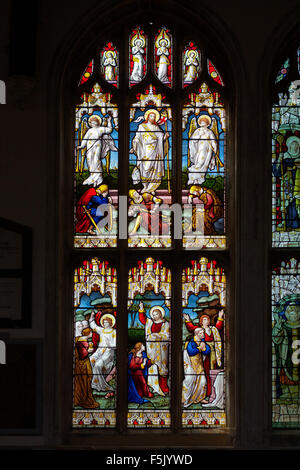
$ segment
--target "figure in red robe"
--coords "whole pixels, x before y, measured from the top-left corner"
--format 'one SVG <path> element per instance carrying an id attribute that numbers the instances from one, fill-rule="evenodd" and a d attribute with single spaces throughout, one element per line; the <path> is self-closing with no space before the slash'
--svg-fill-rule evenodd
<path id="1" fill-rule="evenodd" d="M 86 233 L 95 234 L 97 225 L 104 216 L 106 211 L 101 210 L 101 206 L 105 204 L 106 205 L 112 202 L 111 198 L 108 195 L 108 186 L 104 184 L 96 188 L 91 188 L 86 191 L 80 198 L 77 203 L 76 208 L 76 233 Z"/>
<path id="2" fill-rule="evenodd" d="M 143 397 L 152 398 L 154 395 L 150 390 L 147 383 L 148 369 L 152 364 L 150 360 L 147 357 L 144 344 L 138 341 L 130 352 L 128 356 L 128 401 L 136 403 L 144 403 L 149 401 Z"/>

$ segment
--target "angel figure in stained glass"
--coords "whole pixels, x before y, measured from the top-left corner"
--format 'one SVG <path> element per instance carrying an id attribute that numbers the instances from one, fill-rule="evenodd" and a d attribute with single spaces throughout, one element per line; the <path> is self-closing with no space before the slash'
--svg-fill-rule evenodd
<path id="1" fill-rule="evenodd" d="M 163 29 L 158 36 L 155 43 L 157 50 L 156 52 L 159 59 L 158 62 L 157 76 L 159 80 L 163 83 L 169 83 L 170 81 L 168 72 L 168 68 L 170 64 L 170 60 L 169 59 L 171 42 L 169 37 L 165 30 Z"/>
<path id="2" fill-rule="evenodd" d="M 197 121 L 199 126 L 198 128 L 196 124 L 196 118 L 194 117 L 191 121 L 189 132 L 189 156 L 190 164 L 188 168 L 188 185 L 193 184 L 200 185 L 204 182 L 208 169 L 213 171 L 217 163 L 218 142 L 215 133 L 210 128 L 213 119 L 207 114 L 201 114 Z"/>
<path id="3" fill-rule="evenodd" d="M 184 59 L 184 67 L 185 71 L 184 76 L 184 83 L 191 83 L 197 78 L 199 66 L 199 55 L 197 50 L 188 50 L 185 52 Z"/>
<path id="4" fill-rule="evenodd" d="M 274 344 L 276 361 L 276 375 L 275 379 L 276 387 L 276 397 L 282 400 L 286 399 L 289 403 L 292 396 L 299 401 L 300 370 L 299 361 L 293 361 L 293 354 L 295 350 L 293 346 L 294 341 L 299 341 L 300 335 L 300 294 L 291 294 L 282 298 L 278 303 L 275 309 L 275 321 L 272 332 L 272 339 Z"/>
<path id="5" fill-rule="evenodd" d="M 140 193 L 150 193 L 154 195 L 156 190 L 160 185 L 165 172 L 165 168 L 164 157 L 166 153 L 165 143 L 169 136 L 169 132 L 163 132 L 162 128 L 157 124 L 160 122 L 160 113 L 155 109 L 150 109 L 145 112 L 144 117 L 139 117 L 135 122 L 143 121 L 138 127 L 136 134 L 132 141 L 132 148 L 130 149 L 130 153 L 134 153 L 137 158 L 137 162 L 132 174 L 133 184 L 137 184 L 142 183 L 143 187 Z"/>
<path id="6" fill-rule="evenodd" d="M 103 180 L 103 174 L 102 159 L 107 158 L 111 150 L 116 151 L 118 150 L 115 145 L 113 139 L 109 134 L 111 134 L 113 130 L 112 121 L 112 117 L 110 113 L 108 113 L 109 115 L 107 119 L 107 125 L 102 125 L 102 119 L 98 114 L 94 114 L 88 118 L 88 124 L 89 128 L 86 132 L 80 144 L 76 149 L 86 149 L 86 154 L 85 156 L 88 169 L 90 173 L 89 177 L 83 181 L 82 185 L 92 185 L 95 187 L 101 184 Z M 81 125 L 87 128 L 84 119 Z"/>
<path id="7" fill-rule="evenodd" d="M 135 36 L 132 41 L 132 48 L 131 50 L 133 59 L 133 66 L 131 74 L 130 79 L 135 82 L 140 82 L 143 78 L 143 74 L 144 74 L 143 70 L 145 62 L 144 56 L 145 52 L 144 48 L 145 46 L 145 41 L 143 37 L 141 36 Z"/>
<path id="8" fill-rule="evenodd" d="M 116 51 L 108 50 L 109 51 L 104 51 L 102 59 L 102 65 L 104 70 L 105 78 L 108 82 L 115 82 L 116 80 L 115 68 L 117 67 L 117 58 Z"/>

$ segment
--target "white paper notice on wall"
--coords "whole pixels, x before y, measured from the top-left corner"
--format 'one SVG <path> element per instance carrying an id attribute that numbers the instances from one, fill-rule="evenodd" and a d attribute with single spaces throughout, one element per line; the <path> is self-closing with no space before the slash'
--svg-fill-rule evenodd
<path id="1" fill-rule="evenodd" d="M 0 278 L 0 319 L 4 319 L 19 320 L 22 318 L 22 278 Z"/>

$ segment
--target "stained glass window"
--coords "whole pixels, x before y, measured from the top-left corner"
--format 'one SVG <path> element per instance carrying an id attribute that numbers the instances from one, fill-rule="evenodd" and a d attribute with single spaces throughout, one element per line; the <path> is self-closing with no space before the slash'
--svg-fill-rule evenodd
<path id="1" fill-rule="evenodd" d="M 223 80 L 222 79 L 218 71 L 212 62 L 208 58 L 207 63 L 208 71 L 210 76 L 219 84 L 223 86 L 224 86 Z"/>
<path id="2" fill-rule="evenodd" d="M 201 53 L 199 49 L 192 40 L 186 46 L 183 53 L 183 79 L 184 87 L 194 82 L 198 77 L 200 72 L 201 64 Z"/>
<path id="3" fill-rule="evenodd" d="M 294 427 L 299 428 L 300 424 L 299 399 L 300 393 L 300 311 L 300 265 L 298 260 L 293 258 L 288 261 L 284 261 L 273 269 L 272 276 L 272 381 L 273 427 L 280 428 Z"/>
<path id="4" fill-rule="evenodd" d="M 82 265 L 75 269 L 74 278 L 74 339 L 73 394 L 73 427 L 116 427 L 116 382 L 117 376 L 115 358 L 116 343 L 117 301 L 117 276 L 116 269 L 109 266 L 107 262 L 95 258 L 84 261 Z"/>
<path id="5" fill-rule="evenodd" d="M 119 56 L 118 51 L 112 42 L 108 42 L 101 52 L 101 60 L 100 58 L 101 66 L 101 73 L 105 80 L 116 87 L 118 86 L 119 78 Z"/>
<path id="6" fill-rule="evenodd" d="M 129 59 L 130 81 L 130 87 L 142 81 L 146 74 L 147 70 L 147 38 L 142 29 L 137 27 L 132 33 L 129 39 L 129 44 L 130 50 Z"/>
<path id="7" fill-rule="evenodd" d="M 290 60 L 288 57 L 287 59 L 284 63 L 280 69 L 276 78 L 275 83 L 277 83 L 287 76 L 290 66 Z"/>
<path id="8" fill-rule="evenodd" d="M 225 145 L 226 119 L 226 113 L 219 93 L 210 91 L 204 82 L 197 93 L 191 93 L 187 104 L 183 106 L 182 127 L 183 131 L 182 138 L 182 201 L 184 205 L 184 229 L 183 246 L 187 248 L 222 248 L 226 246 L 225 231 L 225 157 L 226 149 Z"/>
<path id="9" fill-rule="evenodd" d="M 75 168 L 74 181 L 75 203 L 74 211 L 75 221 L 74 232 L 75 230 L 74 246 L 78 248 L 103 247 L 109 247 L 116 246 L 118 192 L 118 110 L 116 105 L 112 103 L 110 93 L 103 93 L 99 85 L 95 83 L 91 93 L 84 93 L 82 97 L 82 103 L 76 107 L 75 114 Z"/>
<path id="10" fill-rule="evenodd" d="M 227 154 L 227 107 L 220 85 L 224 83 L 210 60 L 204 68 L 206 54 L 197 38 L 175 42 L 176 29 L 151 23 L 126 27 L 126 43 L 121 45 L 117 37 L 105 38 L 96 47 L 98 54 L 88 64 L 80 78 L 74 116 L 74 254 L 79 260 L 75 265 L 74 288 L 73 427 L 164 430 L 214 428 L 224 428 L 228 425 L 225 332 L 226 281 L 224 271 L 215 261 L 213 253 L 220 249 L 227 258 L 225 225 Z M 198 249 L 198 255 L 188 264 L 187 249 Z M 174 68 L 173 57 L 177 50 L 180 63 Z M 194 358 L 190 347 L 201 347 Z M 177 409 L 171 408 L 178 390 Z M 117 324 L 122 326 L 122 335 L 117 334 Z M 210 249 L 210 260 L 204 256 Z M 174 318 L 178 329 L 173 329 Z"/>
<path id="11" fill-rule="evenodd" d="M 91 76 L 93 72 L 94 66 L 94 60 L 91 60 L 85 69 L 80 79 L 79 84 L 80 85 L 84 84 Z"/>
<path id="12" fill-rule="evenodd" d="M 216 261 L 210 261 L 204 257 L 199 260 L 193 260 L 189 266 L 185 267 L 182 273 L 182 301 L 183 317 L 182 340 L 183 362 L 182 407 L 183 407 L 182 418 L 183 427 L 190 427 L 197 428 L 226 426 L 225 393 L 225 358 L 224 325 L 225 318 L 224 313 L 226 302 L 226 278 L 223 269 L 217 266 Z"/>
<path id="13" fill-rule="evenodd" d="M 172 115 L 170 106 L 166 103 L 163 97 L 151 84 L 144 94 L 138 94 L 137 102 L 133 104 L 130 110 L 130 136 L 129 165 L 130 175 L 129 206 L 128 213 L 130 221 L 128 228 L 129 239 L 128 244 L 132 247 L 167 247 L 171 245 L 170 226 L 170 212 L 168 208 L 161 210 L 162 205 L 171 203 L 172 141 Z"/>
<path id="14" fill-rule="evenodd" d="M 157 77 L 162 83 L 168 86 L 172 86 L 172 37 L 170 31 L 164 27 L 159 30 L 157 35 L 155 38 L 155 46 L 154 50 L 155 64 L 155 69 Z"/>
<path id="15" fill-rule="evenodd" d="M 273 234 L 272 239 L 273 247 L 295 247 L 299 246 L 300 240 L 300 198 L 299 194 L 300 182 L 300 172 L 298 167 L 298 163 L 300 159 L 300 127 L 299 123 L 300 109 L 300 96 L 298 92 L 297 93 L 299 77 L 298 73 L 293 76 L 289 74 L 290 80 L 286 85 L 284 90 L 278 88 L 278 100 L 273 104 L 272 113 L 272 172 L 273 176 L 272 181 L 272 230 Z"/>
<path id="16" fill-rule="evenodd" d="M 300 173 L 299 169 L 300 155 L 300 131 L 299 118 L 300 114 L 299 75 L 299 50 L 294 49 L 275 78 L 274 95 L 277 97 L 272 109 L 272 255 L 277 257 L 273 262 L 272 281 L 272 424 L 274 428 L 300 428 L 300 410 L 299 406 L 300 388 L 300 339 L 299 335 L 300 317 L 300 286 L 299 275 L 300 271 L 299 258 L 297 252 L 300 245 Z M 278 252 L 278 248 L 283 248 L 284 252 Z"/>
<path id="17" fill-rule="evenodd" d="M 136 428 L 147 427 L 170 427 L 170 335 L 171 313 L 171 271 L 160 262 L 148 257 L 145 261 L 141 261 L 129 271 L 128 292 L 128 426 Z"/>

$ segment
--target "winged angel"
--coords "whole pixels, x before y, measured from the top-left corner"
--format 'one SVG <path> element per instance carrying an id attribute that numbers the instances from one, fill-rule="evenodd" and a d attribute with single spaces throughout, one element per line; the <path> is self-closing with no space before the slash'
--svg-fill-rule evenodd
<path id="1" fill-rule="evenodd" d="M 218 166 L 220 162 L 218 155 L 218 144 L 217 139 L 218 133 L 216 120 L 208 115 L 204 114 L 197 119 L 193 117 L 190 124 L 189 133 L 189 150 L 188 173 L 188 185 L 194 185 L 198 184 L 201 185 L 204 181 L 208 170 L 214 170 L 216 165 Z M 211 129 L 212 126 L 214 130 Z"/>
<path id="2" fill-rule="evenodd" d="M 107 125 L 102 125 L 102 120 L 100 116 L 96 114 L 94 114 L 88 118 L 88 124 L 89 128 L 85 133 L 86 128 L 87 130 L 86 119 L 83 120 L 82 125 L 82 133 L 85 132 L 81 144 L 76 148 L 81 150 L 86 149 L 86 156 L 85 154 L 88 169 L 90 173 L 89 177 L 83 181 L 82 185 L 92 185 L 95 187 L 101 184 L 103 180 L 103 173 L 102 160 L 106 158 L 108 162 L 110 150 L 117 151 L 113 138 L 109 135 L 113 131 L 112 122 L 112 117 L 109 113 L 107 120 Z M 84 157 L 82 157 L 82 168 L 84 161 Z"/>

